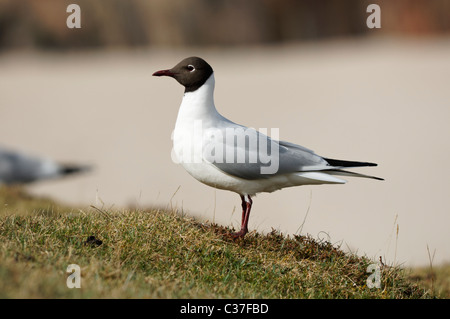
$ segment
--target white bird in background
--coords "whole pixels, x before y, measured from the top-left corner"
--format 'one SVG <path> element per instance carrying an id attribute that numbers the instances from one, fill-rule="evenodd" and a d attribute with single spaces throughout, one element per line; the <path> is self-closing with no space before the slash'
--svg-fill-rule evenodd
<path id="1" fill-rule="evenodd" d="M 85 172 L 91 169 L 89 166 L 62 164 L 46 158 L 39 158 L 0 147 L 0 185 L 3 184 L 9 185 L 29 183 L 42 180 L 59 178 L 73 174 Z"/>
<path id="2" fill-rule="evenodd" d="M 186 88 L 179 111 L 173 135 L 173 150 L 178 160 L 189 173 L 200 182 L 219 189 L 229 190 L 237 193 L 241 196 L 242 210 L 241 230 L 231 235 L 235 238 L 244 237 L 248 230 L 248 223 L 252 202 L 251 197 L 261 192 L 270 192 L 291 186 L 326 184 L 342 184 L 347 182 L 335 176 L 346 176 L 361 177 L 384 180 L 380 178 L 342 170 L 349 167 L 376 166 L 374 163 L 338 160 L 322 157 L 302 146 L 287 142 L 275 140 L 253 129 L 235 123 L 220 115 L 216 109 L 213 97 L 215 82 L 213 69 L 206 61 L 198 57 L 190 57 L 183 60 L 171 69 L 158 71 L 153 76 L 171 76 Z"/>

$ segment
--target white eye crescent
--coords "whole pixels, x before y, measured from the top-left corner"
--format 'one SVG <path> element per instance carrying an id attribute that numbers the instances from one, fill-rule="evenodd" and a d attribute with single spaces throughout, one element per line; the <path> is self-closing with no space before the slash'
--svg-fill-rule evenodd
<path id="1" fill-rule="evenodd" d="M 190 72 L 193 72 L 195 69 L 196 68 L 192 65 L 188 65 L 187 68 Z"/>

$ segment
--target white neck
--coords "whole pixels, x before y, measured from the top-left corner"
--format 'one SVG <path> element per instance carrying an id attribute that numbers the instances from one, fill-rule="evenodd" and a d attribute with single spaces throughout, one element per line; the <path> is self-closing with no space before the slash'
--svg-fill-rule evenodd
<path id="1" fill-rule="evenodd" d="M 200 119 L 206 120 L 220 116 L 215 107 L 214 102 L 214 91 L 215 83 L 214 74 L 213 72 L 206 82 L 199 88 L 195 91 L 185 93 L 178 113 L 177 122 L 176 127 L 183 122 L 189 121 L 189 122 Z"/>

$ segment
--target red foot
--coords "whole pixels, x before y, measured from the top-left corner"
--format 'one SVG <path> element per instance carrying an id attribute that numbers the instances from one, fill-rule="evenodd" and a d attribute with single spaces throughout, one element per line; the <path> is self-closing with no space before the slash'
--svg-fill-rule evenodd
<path id="1" fill-rule="evenodd" d="M 244 238 L 244 237 L 247 233 L 249 231 L 242 229 L 238 232 L 230 233 L 229 236 L 233 239 L 235 239 Z"/>

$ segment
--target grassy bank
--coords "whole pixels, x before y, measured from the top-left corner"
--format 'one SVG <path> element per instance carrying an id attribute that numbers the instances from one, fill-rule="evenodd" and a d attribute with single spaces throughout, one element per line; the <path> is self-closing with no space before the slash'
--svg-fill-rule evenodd
<path id="1" fill-rule="evenodd" d="M 18 190 L 0 189 L 0 298 L 234 298 L 429 298 L 435 296 L 432 290 L 411 279 L 408 271 L 386 266 L 381 267 L 381 288 L 368 288 L 366 282 L 368 277 L 367 268 L 374 261 L 345 253 L 328 242 L 315 240 L 309 236 L 287 237 L 275 232 L 265 235 L 251 232 L 245 240 L 233 241 L 223 235 L 230 230 L 214 225 L 207 225 L 173 212 L 152 209 L 146 210 L 112 211 L 92 208 L 78 209 L 62 207 L 47 199 L 35 199 Z M 78 264 L 81 269 L 81 289 L 70 289 L 66 287 L 67 271 L 68 264 Z"/>

